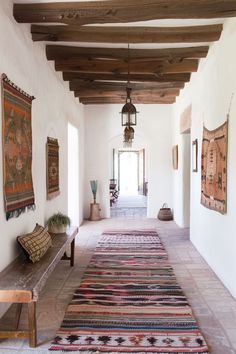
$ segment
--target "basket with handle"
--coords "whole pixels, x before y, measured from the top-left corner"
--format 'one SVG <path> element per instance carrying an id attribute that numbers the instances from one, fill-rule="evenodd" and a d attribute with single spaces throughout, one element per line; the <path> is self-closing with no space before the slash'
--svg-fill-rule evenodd
<path id="1" fill-rule="evenodd" d="M 164 203 L 162 207 L 159 211 L 157 216 L 159 220 L 166 221 L 174 220 L 173 219 L 173 215 L 171 210 L 172 209 L 168 207 L 167 203 Z"/>

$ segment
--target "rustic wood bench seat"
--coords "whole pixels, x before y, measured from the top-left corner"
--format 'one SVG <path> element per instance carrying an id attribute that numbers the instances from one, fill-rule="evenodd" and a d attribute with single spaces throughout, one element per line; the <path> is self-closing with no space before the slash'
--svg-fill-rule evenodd
<path id="1" fill-rule="evenodd" d="M 16 326 L 16 330 L 10 331 L 6 331 L 0 330 L 0 338 L 29 338 L 29 343 L 30 347 L 36 347 L 37 343 L 36 309 L 36 304 L 40 293 L 50 275 L 60 260 L 70 260 L 70 265 L 73 266 L 74 262 L 75 238 L 78 232 L 78 227 L 71 227 L 65 234 L 52 234 L 52 246 L 42 258 L 39 262 L 33 263 L 23 259 L 21 256 L 17 257 L 11 264 L 0 273 L 0 302 L 9 303 L 16 303 L 20 305 L 17 317 Z M 28 304 L 28 321 L 29 327 L 27 331 L 19 331 L 18 326 L 21 312 L 21 308 L 24 303 Z M 71 252 L 70 256 L 65 255 L 69 244 L 71 248 Z"/>

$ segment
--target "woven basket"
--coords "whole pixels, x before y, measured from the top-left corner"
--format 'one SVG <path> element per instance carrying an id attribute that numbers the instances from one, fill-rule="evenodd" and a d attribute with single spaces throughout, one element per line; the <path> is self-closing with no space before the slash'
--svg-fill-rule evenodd
<path id="1" fill-rule="evenodd" d="M 171 210 L 165 202 L 162 207 L 159 211 L 157 216 L 159 220 L 166 221 L 174 220 L 173 219 L 173 215 Z"/>

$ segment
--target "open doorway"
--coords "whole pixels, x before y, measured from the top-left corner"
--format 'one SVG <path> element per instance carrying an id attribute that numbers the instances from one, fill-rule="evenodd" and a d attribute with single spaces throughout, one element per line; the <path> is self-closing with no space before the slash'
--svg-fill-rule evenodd
<path id="1" fill-rule="evenodd" d="M 145 148 L 140 150 L 114 150 L 113 155 L 113 175 L 117 182 L 117 187 L 120 195 L 135 195 L 139 194 L 142 195 L 146 195 L 147 189 L 146 185 L 145 166 Z"/>
<path id="2" fill-rule="evenodd" d="M 147 184 L 145 180 L 145 149 L 137 150 L 129 150 L 119 149 L 117 150 L 113 150 L 113 177 L 110 181 L 110 192 L 111 204 L 111 217 L 143 218 L 146 217 L 147 210 L 146 206 L 147 192 Z"/>
<path id="3" fill-rule="evenodd" d="M 68 122 L 68 216 L 70 217 L 72 225 L 79 225 L 80 216 L 79 215 L 79 138 L 78 129 L 74 126 Z"/>
<path id="4" fill-rule="evenodd" d="M 119 171 L 118 178 L 119 194 L 122 196 L 129 196 L 138 195 L 138 181 L 138 152 L 136 151 L 119 151 L 119 156 L 118 154 L 119 162 Z"/>

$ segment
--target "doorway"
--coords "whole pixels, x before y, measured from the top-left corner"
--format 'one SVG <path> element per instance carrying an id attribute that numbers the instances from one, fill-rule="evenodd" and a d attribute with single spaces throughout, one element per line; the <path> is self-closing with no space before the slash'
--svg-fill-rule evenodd
<path id="1" fill-rule="evenodd" d="M 119 165 L 118 184 L 119 194 L 123 196 L 124 195 L 125 196 L 138 195 L 138 179 L 139 181 L 138 174 L 138 152 L 136 151 L 120 151 L 118 157 L 119 155 Z"/>
<path id="2" fill-rule="evenodd" d="M 79 138 L 78 129 L 72 124 L 68 123 L 68 216 L 70 217 L 72 225 L 79 225 L 80 216 L 79 213 Z"/>
<path id="3" fill-rule="evenodd" d="M 117 198 L 114 198 L 111 204 L 111 217 L 138 218 L 142 218 L 146 217 L 147 211 L 146 204 L 147 206 L 145 191 L 146 184 L 145 181 L 145 149 L 137 150 L 127 150 L 121 149 L 119 150 L 113 150 L 113 176 L 112 180 L 117 187 Z"/>
<path id="4" fill-rule="evenodd" d="M 138 194 L 145 195 L 145 149 L 139 150 L 113 150 L 113 178 L 117 179 L 117 184 L 118 190 L 120 195 L 136 195 Z"/>

